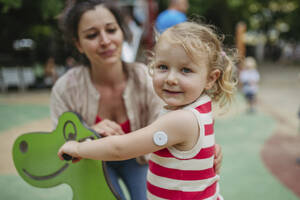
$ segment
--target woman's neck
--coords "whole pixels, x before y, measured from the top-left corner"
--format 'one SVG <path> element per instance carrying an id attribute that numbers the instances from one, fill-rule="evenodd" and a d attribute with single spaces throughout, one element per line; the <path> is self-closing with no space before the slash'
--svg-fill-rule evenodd
<path id="1" fill-rule="evenodd" d="M 102 87 L 100 86 L 107 87 L 111 87 L 113 88 L 123 83 L 126 79 L 126 75 L 123 69 L 123 65 L 122 61 L 118 62 L 118 63 L 106 66 L 92 65 L 91 68 L 90 72 L 92 83 L 97 87 Z"/>

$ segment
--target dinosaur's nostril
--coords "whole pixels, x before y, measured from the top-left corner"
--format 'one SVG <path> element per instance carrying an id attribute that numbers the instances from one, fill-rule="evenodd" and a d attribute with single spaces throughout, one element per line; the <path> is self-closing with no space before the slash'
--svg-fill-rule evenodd
<path id="1" fill-rule="evenodd" d="M 21 141 L 20 145 L 19 146 L 20 150 L 22 153 L 26 153 L 28 149 L 28 145 L 26 141 Z"/>

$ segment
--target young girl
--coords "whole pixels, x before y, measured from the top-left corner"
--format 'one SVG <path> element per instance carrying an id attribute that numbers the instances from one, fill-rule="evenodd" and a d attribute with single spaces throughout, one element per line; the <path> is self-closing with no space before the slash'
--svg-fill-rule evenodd
<path id="1" fill-rule="evenodd" d="M 66 153 L 74 157 L 102 160 L 125 160 L 153 152 L 150 157 L 147 181 L 148 199 L 220 199 L 218 183 L 219 177 L 213 169 L 214 149 L 215 144 L 211 106 L 211 100 L 219 101 L 221 106 L 230 101 L 232 97 L 235 85 L 232 75 L 234 65 L 231 59 L 223 52 L 221 43 L 213 30 L 205 26 L 192 22 L 184 22 L 168 29 L 160 36 L 154 49 L 154 55 L 150 67 L 154 88 L 157 94 L 166 104 L 160 117 L 149 126 L 125 135 L 112 136 L 97 140 L 79 143 L 75 141 L 69 141 L 60 148 L 58 155 L 63 161 L 62 155 Z"/>

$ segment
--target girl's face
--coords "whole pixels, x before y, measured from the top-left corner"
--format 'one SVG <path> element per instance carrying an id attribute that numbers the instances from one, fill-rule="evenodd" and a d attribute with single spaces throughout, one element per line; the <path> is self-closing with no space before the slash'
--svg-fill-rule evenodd
<path id="1" fill-rule="evenodd" d="M 78 50 L 86 55 L 92 65 L 102 65 L 113 64 L 121 61 L 121 55 L 123 39 L 123 33 L 113 14 L 106 8 L 98 4 L 93 10 L 86 11 L 81 17 L 78 27 L 78 40 L 76 43 Z"/>
<path id="2" fill-rule="evenodd" d="M 205 89 L 209 89 L 210 85 L 208 79 L 208 73 L 207 60 L 206 55 L 200 55 L 203 59 L 196 65 L 189 57 L 184 49 L 180 44 L 169 43 L 167 37 L 161 36 L 161 38 L 158 42 L 156 46 L 155 58 L 155 62 L 153 72 L 153 82 L 154 88 L 159 97 L 172 109 L 176 109 L 193 102 L 199 97 Z"/>

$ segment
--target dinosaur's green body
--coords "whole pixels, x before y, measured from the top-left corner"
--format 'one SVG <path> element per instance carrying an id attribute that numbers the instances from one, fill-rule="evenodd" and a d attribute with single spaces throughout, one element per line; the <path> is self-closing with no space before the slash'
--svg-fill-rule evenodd
<path id="1" fill-rule="evenodd" d="M 54 131 L 46 133 L 38 132 L 25 134 L 18 137 L 15 142 L 13 148 L 13 158 L 15 166 L 19 174 L 25 181 L 34 186 L 44 188 L 56 186 L 65 183 L 71 186 L 73 193 L 73 200 L 94 200 L 98 199 L 109 200 L 117 199 L 108 183 L 103 166 L 103 162 L 99 161 L 84 159 L 77 163 L 73 164 L 69 161 L 61 161 L 57 155 L 58 150 L 67 140 L 72 139 L 79 141 L 88 137 L 93 139 L 97 139 L 96 135 L 92 131 L 85 127 L 78 116 L 72 112 L 65 112 L 59 119 L 59 123 Z"/>

